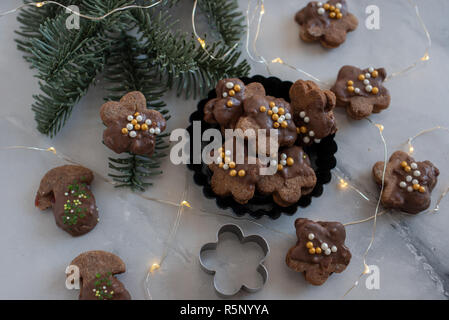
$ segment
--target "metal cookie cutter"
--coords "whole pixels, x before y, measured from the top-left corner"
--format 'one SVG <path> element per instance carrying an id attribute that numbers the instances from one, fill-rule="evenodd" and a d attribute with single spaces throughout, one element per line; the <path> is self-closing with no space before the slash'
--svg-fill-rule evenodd
<path id="1" fill-rule="evenodd" d="M 217 234 L 217 241 L 212 243 L 208 243 L 202 246 L 200 250 L 199 257 L 200 264 L 202 269 L 207 273 L 214 275 L 216 274 L 216 270 L 208 269 L 202 259 L 203 252 L 210 250 L 216 250 L 218 245 L 220 235 L 226 233 L 231 233 L 235 234 L 238 238 L 241 244 L 253 242 L 260 246 L 264 252 L 264 256 L 259 263 L 259 266 L 257 267 L 257 271 L 262 277 L 262 285 L 259 287 L 253 288 L 243 285 L 237 290 L 231 293 L 227 293 L 221 290 L 217 283 L 215 275 L 214 278 L 214 288 L 217 293 L 218 294 L 223 297 L 231 297 L 243 290 L 249 293 L 253 293 L 261 290 L 266 283 L 268 279 L 268 272 L 266 268 L 263 264 L 270 251 L 269 246 L 266 240 L 262 237 L 258 235 L 250 235 L 245 237 L 241 228 L 234 224 L 227 224 L 222 226 L 219 230 Z"/>

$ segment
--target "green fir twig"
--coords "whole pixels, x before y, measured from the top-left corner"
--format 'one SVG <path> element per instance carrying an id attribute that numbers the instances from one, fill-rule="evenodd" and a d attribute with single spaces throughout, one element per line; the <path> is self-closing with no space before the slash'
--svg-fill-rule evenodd
<path id="1" fill-rule="evenodd" d="M 97 77 L 104 72 L 104 80 L 107 84 L 109 94 L 106 100 L 118 100 L 129 91 L 140 90 L 148 100 L 148 107 L 160 111 L 167 120 L 170 116 L 162 99 L 166 90 L 175 89 L 178 95 L 196 98 L 198 94 L 203 95 L 214 86 L 219 79 L 227 77 L 240 77 L 248 74 L 249 66 L 246 61 L 240 59 L 240 53 L 236 48 L 222 59 L 212 59 L 201 47 L 190 31 L 180 30 L 177 23 L 170 14 L 170 10 L 180 2 L 179 0 L 164 0 L 161 4 L 151 9 L 135 9 L 118 12 L 101 21 L 81 19 L 80 30 L 67 30 L 66 23 L 69 13 L 57 6 L 30 7 L 20 12 L 18 19 L 21 27 L 16 31 L 20 38 L 16 40 L 18 49 L 24 52 L 24 57 L 36 71 L 41 93 L 35 94 L 32 106 L 39 131 L 51 137 L 55 136 L 66 123 L 79 100 L 87 93 L 91 85 L 97 82 Z M 241 13 L 237 9 L 236 0 L 198 0 L 199 11 L 205 14 L 211 26 L 220 38 L 217 42 L 208 41 L 207 50 L 217 57 L 223 56 L 238 41 L 243 30 Z M 150 178 L 161 173 L 160 165 L 168 147 L 165 141 L 167 134 L 158 135 L 155 154 L 151 158 L 130 154 L 127 158 L 109 159 L 109 165 L 112 170 L 111 177 L 122 186 L 130 187 L 135 190 L 143 190 L 151 184 Z M 150 4 L 149 0 L 58 0 L 65 5 L 77 5 L 82 13 L 94 16 L 100 16 L 116 8 L 131 4 Z M 39 0 L 24 0 L 24 2 L 36 2 Z"/>
<path id="2" fill-rule="evenodd" d="M 142 44 L 144 51 L 151 63 L 157 68 L 160 80 L 164 82 L 168 88 L 175 88 L 178 96 L 184 93 L 186 98 L 192 97 L 196 98 L 198 94 L 203 95 L 216 85 L 217 81 L 222 78 L 240 76 L 246 76 L 250 68 L 246 61 L 240 61 L 240 52 L 234 50 L 223 59 L 214 59 L 208 56 L 195 39 L 189 34 L 179 31 L 171 31 L 176 24 L 168 13 L 162 12 L 153 15 L 151 11 L 140 10 L 133 13 L 141 36 L 139 40 Z M 208 51 L 213 53 L 217 57 L 222 57 L 230 48 L 218 41 L 207 46 Z"/>
<path id="3" fill-rule="evenodd" d="M 238 9 L 238 4 L 237 0 L 220 1 L 212 0 L 198 0 L 198 6 L 208 19 L 209 24 L 219 35 L 225 45 L 230 47 L 239 41 L 244 31 L 243 20 L 244 22 L 244 17 Z"/>
<path id="4" fill-rule="evenodd" d="M 160 100 L 166 89 L 160 82 L 153 80 L 155 76 L 155 72 L 144 55 L 142 55 L 141 48 L 136 38 L 125 33 L 123 33 L 115 38 L 110 50 L 106 65 L 105 78 L 109 83 L 108 91 L 110 93 L 106 100 L 118 100 L 129 91 L 139 91 L 143 93 L 147 100 L 147 107 L 158 111 L 162 113 L 167 121 L 170 118 L 164 102 Z M 109 167 L 114 173 L 108 175 L 117 183 L 117 187 L 129 187 L 135 190 L 144 191 L 146 187 L 152 185 L 148 180 L 153 177 L 163 173 L 160 169 L 162 158 L 166 156 L 165 150 L 170 146 L 164 141 L 168 134 L 161 134 L 156 137 L 156 146 L 154 154 L 150 157 L 142 156 L 131 154 L 125 158 L 109 158 Z"/>

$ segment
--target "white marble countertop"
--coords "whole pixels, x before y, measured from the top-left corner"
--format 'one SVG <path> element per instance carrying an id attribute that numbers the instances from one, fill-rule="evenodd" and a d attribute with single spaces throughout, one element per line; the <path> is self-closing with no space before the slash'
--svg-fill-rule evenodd
<path id="1" fill-rule="evenodd" d="M 256 233 L 265 236 L 272 250 L 266 262 L 270 278 L 263 290 L 255 294 L 240 294 L 238 298 L 273 299 L 340 299 L 362 272 L 362 256 L 370 241 L 372 223 L 347 226 L 347 243 L 353 255 L 351 263 L 343 273 L 334 275 L 321 287 L 308 286 L 301 275 L 289 270 L 284 261 L 286 252 L 295 242 L 294 220 L 299 217 L 346 222 L 366 218 L 373 214 L 378 190 L 370 176 L 372 164 L 383 159 L 383 148 L 376 129 L 366 121 L 355 122 L 348 119 L 342 110 L 338 110 L 338 167 L 372 199 L 368 202 L 352 191 L 338 189 L 336 179 L 326 186 L 323 196 L 317 199 L 307 209 L 301 209 L 293 216 L 283 216 L 277 220 L 262 219 L 255 222 L 234 219 L 232 213 L 219 210 L 214 201 L 205 199 L 200 188 L 192 183 L 192 174 L 183 166 L 175 166 L 167 160 L 163 167 L 164 173 L 145 194 L 152 197 L 179 202 L 188 184 L 187 199 L 194 208 L 184 210 L 178 232 L 160 269 L 151 276 L 150 290 L 153 298 L 215 299 L 211 276 L 200 270 L 197 256 L 201 245 L 214 240 L 218 227 L 225 223 L 238 223 L 246 234 Z M 135 299 L 147 299 L 144 282 L 148 267 L 162 256 L 177 211 L 177 207 L 144 200 L 125 190 L 118 190 L 97 178 L 92 187 L 100 210 L 101 221 L 93 231 L 82 237 L 74 238 L 56 227 L 51 211 L 41 212 L 34 206 L 34 198 L 41 178 L 50 168 L 64 163 L 49 153 L 24 150 L 1 151 L 0 181 L 2 208 L 0 218 L 0 299 L 76 299 L 79 292 L 66 290 L 64 271 L 69 262 L 81 252 L 97 249 L 110 251 L 119 255 L 127 263 L 127 272 L 119 277 Z M 341 48 L 330 51 L 299 41 L 299 30 L 292 15 L 309 1 L 266 0 L 266 10 L 258 50 L 269 60 L 280 57 L 292 65 L 299 66 L 323 80 L 333 82 L 340 67 L 345 64 L 383 66 L 391 73 L 405 67 L 423 55 L 426 42 L 424 34 L 407 0 L 348 0 L 351 10 L 360 19 L 360 25 Z M 439 214 L 406 215 L 394 212 L 379 218 L 375 242 L 368 256 L 368 263 L 380 268 L 380 290 L 367 290 L 364 279 L 347 297 L 355 299 L 447 299 L 449 292 L 448 251 L 449 199 L 444 199 Z M 105 94 L 103 85 L 92 88 L 76 107 L 66 127 L 52 140 L 36 132 L 32 108 L 33 94 L 38 92 L 37 80 L 13 42 L 18 24 L 14 14 L 0 19 L 0 94 L 3 102 L 0 111 L 0 147 L 15 145 L 47 147 L 51 146 L 102 175 L 108 175 L 107 157 L 114 154 L 101 143 L 103 126 L 97 113 Z M 402 147 L 407 138 L 421 130 L 439 125 L 449 127 L 449 109 L 447 103 L 449 64 L 449 2 L 442 0 L 416 0 L 433 39 L 430 61 L 406 75 L 392 79 L 387 85 L 392 95 L 392 103 L 389 109 L 370 118 L 384 125 L 390 153 Z M 449 164 L 448 133 L 436 132 L 417 139 L 415 156 L 419 160 L 431 160 L 441 171 L 439 182 L 433 193 L 433 204 L 449 183 Z M 168 129 L 187 127 L 189 114 L 195 109 L 197 101 L 185 101 L 169 93 L 165 98 L 172 115 Z M 381 17 L 380 30 L 372 31 L 364 27 L 365 7 L 371 4 L 379 5 Z M 293 81 L 303 76 L 279 64 L 271 68 L 274 76 Z M 2 0 L 0 6 L 1 12 L 22 2 L 18 0 Z M 263 65 L 252 63 L 252 74 L 268 75 Z M 189 29 L 189 13 L 187 8 L 181 22 Z M 246 11 L 247 1 L 241 0 L 241 9 Z"/>

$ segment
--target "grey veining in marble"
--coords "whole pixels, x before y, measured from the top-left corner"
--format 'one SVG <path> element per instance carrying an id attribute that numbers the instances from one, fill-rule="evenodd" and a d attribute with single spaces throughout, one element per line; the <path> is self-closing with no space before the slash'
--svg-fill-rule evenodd
<path id="1" fill-rule="evenodd" d="M 370 176 L 372 164 L 383 158 L 383 148 L 376 129 L 366 121 L 350 121 L 342 110 L 338 110 L 338 168 L 369 197 L 368 202 L 351 190 L 339 190 L 335 177 L 326 187 L 323 196 L 292 216 L 283 216 L 275 221 L 265 218 L 255 222 L 234 219 L 231 213 L 217 209 L 214 201 L 205 199 L 200 188 L 192 183 L 192 174 L 183 166 L 175 166 L 167 160 L 163 165 L 164 175 L 156 179 L 154 187 L 146 192 L 148 196 L 180 202 L 187 181 L 189 201 L 195 209 L 185 210 L 179 230 L 161 269 L 150 277 L 150 290 L 153 298 L 216 299 L 211 277 L 200 270 L 197 255 L 202 244 L 213 240 L 219 226 L 225 223 L 238 223 L 246 234 L 259 233 L 270 243 L 271 253 L 265 263 L 271 276 L 263 290 L 253 295 L 242 294 L 238 298 L 273 299 L 340 299 L 362 271 L 362 256 L 371 238 L 372 223 L 347 226 L 347 243 L 354 257 L 344 273 L 332 276 L 322 287 L 309 286 L 300 274 L 296 274 L 285 265 L 285 254 L 295 241 L 294 220 L 299 217 L 347 222 L 365 218 L 373 215 L 378 191 Z M 78 293 L 65 288 L 65 266 L 82 251 L 101 249 L 118 254 L 127 263 L 127 272 L 119 277 L 135 299 L 147 299 L 144 283 L 147 270 L 162 254 L 178 209 L 171 206 L 144 200 L 131 193 L 115 189 L 97 177 L 92 186 L 100 211 L 101 221 L 93 231 L 81 238 L 73 238 L 55 226 L 52 212 L 41 212 L 34 207 L 34 197 L 42 175 L 51 168 L 63 163 L 51 154 L 22 150 L 8 151 L 0 150 L 0 184 L 2 207 L 0 218 L 0 299 L 76 299 Z M 333 82 L 340 67 L 346 65 L 386 67 L 390 73 L 404 68 L 423 55 L 426 39 L 408 0 L 348 0 L 351 10 L 360 20 L 360 27 L 348 36 L 347 42 L 336 50 L 326 50 L 315 44 L 305 44 L 299 40 L 299 29 L 293 19 L 293 14 L 306 4 L 306 0 L 266 0 L 264 21 L 257 50 L 270 61 L 278 56 L 293 65 L 299 66 L 326 82 Z M 347 297 L 355 299 L 446 299 L 449 295 L 449 232 L 449 199 L 444 199 L 439 213 L 413 216 L 392 212 L 379 217 L 375 242 L 368 256 L 368 263 L 380 268 L 380 290 L 367 290 L 364 279 Z M 102 85 L 92 88 L 75 109 L 66 127 L 52 140 L 37 133 L 31 107 L 33 96 L 39 89 L 33 72 L 22 58 L 13 41 L 18 24 L 14 14 L 0 19 L 0 96 L 2 100 L 0 112 L 0 146 L 21 145 L 47 147 L 51 146 L 102 175 L 107 175 L 107 157 L 114 154 L 101 143 L 103 127 L 98 112 L 106 91 Z M 449 108 L 447 103 L 449 64 L 449 2 L 444 0 L 417 0 L 432 37 L 431 60 L 404 76 L 394 78 L 386 84 L 392 95 L 392 103 L 389 109 L 370 118 L 383 124 L 390 154 L 403 146 L 406 139 L 419 131 L 436 125 L 449 126 Z M 441 171 L 439 182 L 433 194 L 433 203 L 449 183 L 449 134 L 435 131 L 416 140 L 416 159 L 430 159 Z M 172 93 L 164 97 L 172 114 L 169 130 L 187 127 L 189 114 L 196 108 L 197 101 L 178 98 Z M 381 29 L 373 31 L 364 28 L 365 8 L 372 3 L 380 7 Z M 305 77 L 281 65 L 273 65 L 271 71 L 275 76 L 292 81 Z M 181 24 L 189 31 L 191 3 L 187 2 L 181 13 Z M 0 7 L 1 12 L 22 2 L 18 0 L 1 0 Z M 269 75 L 263 65 L 252 63 L 252 74 Z M 241 9 L 246 10 L 247 0 L 239 0 Z"/>

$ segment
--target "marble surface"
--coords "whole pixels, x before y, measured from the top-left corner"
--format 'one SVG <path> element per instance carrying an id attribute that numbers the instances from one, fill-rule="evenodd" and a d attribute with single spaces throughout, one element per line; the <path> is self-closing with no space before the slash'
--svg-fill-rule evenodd
<path id="1" fill-rule="evenodd" d="M 219 226 L 225 223 L 238 223 L 246 234 L 256 233 L 264 236 L 272 249 L 266 263 L 270 276 L 263 290 L 255 294 L 239 294 L 237 298 L 272 299 L 340 299 L 362 272 L 362 256 L 370 241 L 372 223 L 347 226 L 347 243 L 354 257 L 344 273 L 332 276 L 321 288 L 308 285 L 301 276 L 287 268 L 284 261 L 286 252 L 295 242 L 294 220 L 299 217 L 347 222 L 366 218 L 373 214 L 378 191 L 370 177 L 371 166 L 383 157 L 383 148 L 376 128 L 365 121 L 351 121 L 338 109 L 338 168 L 371 199 L 367 202 L 352 190 L 339 190 L 335 177 L 325 188 L 323 196 L 306 209 L 301 209 L 293 216 L 283 216 L 277 220 L 236 220 L 230 212 L 218 210 L 214 201 L 205 199 L 200 188 L 192 183 L 192 174 L 183 166 L 176 166 L 167 161 L 163 164 L 164 173 L 145 194 L 151 197 L 179 202 L 187 189 L 186 198 L 194 208 L 183 211 L 177 236 L 168 246 L 167 256 L 160 269 L 151 276 L 149 288 L 153 299 L 216 299 L 211 276 L 201 271 L 197 257 L 202 244 L 214 241 Z M 119 277 L 135 299 L 148 299 L 145 283 L 146 269 L 163 255 L 177 211 L 176 207 L 142 199 L 127 191 L 117 190 L 97 177 L 93 187 L 102 220 L 92 232 L 79 238 L 73 238 L 55 226 L 52 212 L 39 212 L 34 206 L 34 196 L 44 172 L 64 162 L 49 153 L 24 150 L 0 150 L 0 181 L 2 208 L 0 218 L 0 299 L 76 299 L 79 292 L 66 290 L 64 271 L 69 262 L 82 251 L 98 249 L 110 251 L 119 255 L 127 263 L 127 272 Z M 361 21 L 358 30 L 350 35 L 342 47 L 331 51 L 301 42 L 298 37 L 299 28 L 293 20 L 293 14 L 306 4 L 307 0 L 267 0 L 258 51 L 269 60 L 280 57 L 292 65 L 299 66 L 326 82 L 333 82 L 340 67 L 345 64 L 383 66 L 391 73 L 402 69 L 423 55 L 426 39 L 410 5 L 407 0 L 349 0 L 350 9 Z M 357 299 L 447 299 L 449 292 L 448 210 L 449 199 L 444 199 L 439 214 L 426 214 L 411 216 L 393 212 L 379 218 L 374 244 L 367 258 L 368 263 L 380 268 L 380 290 L 367 290 L 364 279 L 346 298 Z M 98 113 L 105 92 L 102 84 L 92 88 L 76 107 L 66 127 L 52 140 L 38 133 L 30 106 L 38 87 L 34 74 L 17 50 L 13 41 L 18 24 L 14 14 L 0 19 L 0 94 L 3 102 L 0 111 L 0 147 L 16 145 L 46 147 L 53 146 L 59 151 L 102 175 L 107 175 L 107 157 L 114 154 L 100 143 L 103 129 Z M 406 139 L 421 130 L 439 125 L 449 126 L 449 110 L 447 104 L 449 62 L 449 2 L 442 0 L 418 0 L 420 10 L 432 36 L 431 60 L 406 75 L 392 79 L 387 85 L 392 95 L 391 108 L 370 118 L 384 125 L 389 152 L 402 148 Z M 417 159 L 429 159 L 442 170 L 439 182 L 433 194 L 433 204 L 449 183 L 448 133 L 436 132 L 419 138 L 415 146 Z M 169 93 L 165 98 L 172 115 L 169 130 L 185 127 L 197 101 L 180 99 Z M 368 30 L 364 25 L 365 7 L 372 4 L 379 6 L 381 17 L 380 30 Z M 272 75 L 291 81 L 305 77 L 281 65 L 271 67 Z M 188 31 L 191 2 L 186 2 L 179 18 Z M 8 9 L 22 2 L 17 0 L 1 0 L 0 11 Z M 252 63 L 252 74 L 269 75 L 263 65 Z M 252 261 L 257 261 L 257 249 L 247 248 Z M 241 0 L 241 8 L 246 11 L 247 1 Z M 225 264 L 246 263 L 244 254 L 242 260 Z"/>

